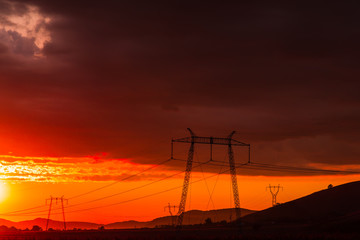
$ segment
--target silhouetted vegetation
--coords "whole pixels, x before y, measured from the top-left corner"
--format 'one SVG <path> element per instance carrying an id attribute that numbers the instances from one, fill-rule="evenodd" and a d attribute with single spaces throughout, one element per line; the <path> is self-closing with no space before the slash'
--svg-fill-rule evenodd
<path id="1" fill-rule="evenodd" d="M 97 229 L 101 231 L 106 229 L 105 228 L 104 226 L 103 226 L 101 226 Z"/>
<path id="2" fill-rule="evenodd" d="M 211 225 L 213 223 L 211 219 L 212 218 L 208 218 L 206 219 L 205 220 L 205 225 Z"/>
<path id="3" fill-rule="evenodd" d="M 13 227 L 8 227 L 4 225 L 2 225 L 1 227 L 0 225 L 0 230 L 1 232 L 8 231 L 12 231 L 12 232 L 16 231 L 20 231 L 20 230 L 12 226 Z"/>
<path id="4" fill-rule="evenodd" d="M 31 230 L 32 231 L 42 231 L 43 230 L 40 226 L 36 225 L 34 225 Z"/>

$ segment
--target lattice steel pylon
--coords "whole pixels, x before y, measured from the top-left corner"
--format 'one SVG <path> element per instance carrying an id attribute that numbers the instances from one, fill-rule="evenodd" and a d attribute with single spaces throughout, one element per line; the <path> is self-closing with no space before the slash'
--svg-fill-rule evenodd
<path id="1" fill-rule="evenodd" d="M 187 159 L 185 175 L 184 180 L 182 193 L 180 202 L 179 207 L 177 222 L 177 225 L 180 226 L 182 225 L 183 218 L 185 210 L 187 195 L 190 179 L 191 172 L 192 168 L 194 151 L 195 137 L 195 135 L 189 127 L 188 130 L 189 131 L 191 135 L 190 142 L 190 146 Z M 172 140 L 172 143 L 177 141 L 176 140 Z M 170 157 L 173 158 L 173 156 Z"/>
<path id="2" fill-rule="evenodd" d="M 171 205 L 169 202 L 168 205 L 164 207 L 164 212 L 167 208 L 168 210 L 171 218 L 171 222 L 172 226 L 176 223 L 174 223 L 173 213 L 173 209 L 174 211 L 179 207 L 175 205 Z"/>
<path id="3" fill-rule="evenodd" d="M 236 214 L 236 218 L 239 219 L 240 219 L 241 215 L 240 202 L 239 197 L 237 180 L 235 164 L 234 158 L 234 154 L 232 149 L 232 145 L 231 143 L 232 137 L 235 132 L 234 130 L 228 137 L 229 144 L 228 145 L 228 151 L 229 159 L 230 171 L 231 175 L 233 192 L 234 198 L 234 202 Z"/>
<path id="4" fill-rule="evenodd" d="M 55 200 L 55 201 L 56 206 L 59 200 L 61 204 L 62 213 L 63 217 L 63 219 L 64 230 L 66 230 L 65 212 L 64 209 L 64 200 L 67 204 L 68 203 L 68 199 L 65 199 L 64 196 L 60 197 L 53 197 L 51 195 L 49 199 L 46 199 L 46 203 L 47 205 L 48 201 L 50 202 L 48 216 L 46 226 L 46 232 L 48 229 L 50 218 L 50 216 L 52 208 L 53 200 Z"/>
<path id="5" fill-rule="evenodd" d="M 250 145 L 236 140 L 232 138 L 235 132 L 234 130 L 227 138 L 211 137 L 202 137 L 196 136 L 190 128 L 186 129 L 190 132 L 190 137 L 188 137 L 177 139 L 172 139 L 171 144 L 171 159 L 173 159 L 173 148 L 175 142 L 190 143 L 190 147 L 189 149 L 184 180 L 180 203 L 179 208 L 177 222 L 177 226 L 182 226 L 183 218 L 185 210 L 187 195 L 189 186 L 192 167 L 193 162 L 194 148 L 195 143 L 204 144 L 210 144 L 210 162 L 212 159 L 212 145 L 227 145 L 228 147 L 229 163 L 232 183 L 234 202 L 237 221 L 241 216 L 240 203 L 238 189 L 234 156 L 232 146 L 244 146 L 248 147 L 248 162 L 250 162 Z"/>
<path id="6" fill-rule="evenodd" d="M 284 188 L 280 186 L 280 184 L 277 186 L 273 186 L 269 184 L 270 185 L 266 187 L 266 189 L 269 188 L 269 190 L 272 196 L 272 206 L 276 206 L 277 204 L 277 195 L 279 192 L 280 188 L 282 189 Z"/>

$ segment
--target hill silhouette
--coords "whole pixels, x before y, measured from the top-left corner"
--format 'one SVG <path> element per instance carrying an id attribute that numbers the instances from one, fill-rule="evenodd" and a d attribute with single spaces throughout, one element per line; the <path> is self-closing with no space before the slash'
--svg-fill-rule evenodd
<path id="1" fill-rule="evenodd" d="M 115 229 L 138 228 L 153 228 L 157 226 L 168 225 L 172 224 L 172 217 L 170 216 L 166 216 L 164 217 L 156 218 L 150 221 L 142 222 L 132 220 L 128 221 L 118 222 L 113 223 L 104 225 L 105 224 L 101 224 L 86 222 L 82 222 L 72 221 L 66 222 L 67 229 L 97 229 L 103 225 L 106 229 Z M 204 223 L 206 218 L 211 218 L 212 222 L 229 221 L 234 220 L 235 216 L 235 209 L 221 209 L 219 210 L 213 210 L 207 211 L 193 210 L 185 212 L 183 224 L 197 224 Z M 13 222 L 5 219 L 0 219 L 0 224 L 9 227 L 14 227 L 20 229 L 31 229 L 35 225 L 37 225 L 44 229 L 46 228 L 47 219 L 43 218 L 36 218 L 36 219 L 17 222 Z M 49 228 L 56 229 L 63 229 L 64 226 L 62 221 L 49 220 Z M 253 213 L 254 211 L 246 209 L 242 209 L 242 216 Z M 174 216 L 173 220 L 175 220 Z"/>
<path id="2" fill-rule="evenodd" d="M 328 229 L 332 226 L 339 226 L 348 227 L 360 222 L 360 181 L 340 185 L 329 189 L 323 190 L 295 200 L 285 203 L 248 215 L 243 218 L 243 222 L 254 224 L 266 224 L 270 225 L 283 224 L 304 224 L 320 228 Z"/>
<path id="3" fill-rule="evenodd" d="M 225 221 L 229 222 L 235 219 L 236 214 L 235 209 L 231 208 L 232 209 L 223 209 L 206 211 L 194 210 L 189 211 L 185 212 L 183 220 L 183 225 L 201 224 L 205 222 L 205 219 L 210 218 L 214 222 L 218 222 Z M 148 222 L 143 222 L 131 221 L 114 223 L 106 225 L 105 224 L 105 228 L 110 229 L 135 228 L 141 228 L 145 227 L 152 228 L 158 226 L 167 225 L 171 225 L 173 220 L 175 222 L 176 217 L 167 216 L 165 217 L 160 217 Z M 241 209 L 241 214 L 243 217 L 256 211 L 245 209 Z"/>

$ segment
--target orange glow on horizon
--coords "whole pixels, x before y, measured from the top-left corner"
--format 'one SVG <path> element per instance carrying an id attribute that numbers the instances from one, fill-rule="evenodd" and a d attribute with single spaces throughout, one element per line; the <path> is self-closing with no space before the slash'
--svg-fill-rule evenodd
<path id="1" fill-rule="evenodd" d="M 4 197 L 0 209 L 0 218 L 16 221 L 32 219 L 39 217 L 47 218 L 48 206 L 44 206 L 39 209 L 6 215 L 6 213 L 41 205 L 50 196 L 64 196 L 70 198 L 68 205 L 64 207 L 68 221 L 86 221 L 104 224 L 119 221 L 133 220 L 146 221 L 169 214 L 163 210 L 168 202 L 177 205 L 180 200 L 184 174 L 183 169 L 175 169 L 162 166 L 147 171 L 143 171 L 156 165 L 134 164 L 126 160 L 85 157 L 80 158 L 24 157 L 8 155 L 1 155 L 0 160 L 0 178 L 5 184 L 1 184 L 0 197 Z M 358 180 L 360 175 L 296 176 L 256 176 L 242 175 L 239 170 L 238 181 L 241 207 L 253 210 L 261 210 L 271 206 L 271 195 L 265 188 L 270 184 L 283 186 L 284 190 L 279 192 L 277 200 L 280 204 L 327 188 L 328 184 L 338 185 Z M 186 210 L 198 209 L 203 210 L 230 208 L 234 206 L 233 202 L 230 178 L 229 174 L 217 174 L 196 169 L 192 174 L 187 203 Z M 61 220 L 61 211 L 55 208 L 51 218 L 55 220 Z M 127 178 L 133 174 L 139 174 L 135 177 Z M 84 193 L 89 193 L 79 197 L 75 196 Z"/>

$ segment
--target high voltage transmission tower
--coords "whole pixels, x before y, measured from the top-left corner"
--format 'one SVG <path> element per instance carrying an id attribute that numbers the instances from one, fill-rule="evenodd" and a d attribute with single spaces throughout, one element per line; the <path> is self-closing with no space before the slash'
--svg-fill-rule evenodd
<path id="1" fill-rule="evenodd" d="M 50 202 L 49 207 L 48 217 L 47 219 L 46 230 L 47 232 L 48 228 L 50 217 L 53 201 L 55 201 L 55 205 L 57 205 L 59 201 L 61 204 L 61 206 L 63 218 L 64 230 L 66 230 L 65 212 L 64 209 L 64 200 L 68 205 L 68 199 L 65 199 L 64 196 L 60 197 L 54 197 L 50 196 L 50 198 L 46 199 L 46 203 L 47 205 L 49 201 Z"/>
<path id="2" fill-rule="evenodd" d="M 278 204 L 277 201 L 277 195 L 279 192 L 280 188 L 282 189 L 284 188 L 280 186 L 280 184 L 277 186 L 273 186 L 269 184 L 270 185 L 266 187 L 267 190 L 268 188 L 272 196 L 272 206 L 276 206 Z"/>
<path id="3" fill-rule="evenodd" d="M 177 225 L 180 226 L 182 225 L 185 209 L 188 190 L 190 181 L 190 177 L 192 168 L 194 151 L 194 147 L 195 143 L 200 144 L 210 144 L 210 162 L 212 159 L 212 145 L 224 145 L 228 146 L 228 151 L 229 163 L 232 183 L 233 195 L 237 221 L 241 217 L 239 196 L 238 189 L 235 161 L 232 146 L 244 146 L 248 147 L 248 162 L 250 162 L 250 144 L 243 143 L 232 138 L 235 132 L 234 130 L 227 138 L 211 137 L 202 137 L 196 136 L 190 128 L 187 129 L 190 133 L 190 137 L 181 138 L 179 139 L 172 139 L 171 144 L 171 159 L 173 159 L 173 150 L 175 142 L 186 143 L 190 143 L 190 147 L 188 153 L 188 158 L 187 158 L 185 174 L 183 186 L 179 208 L 177 220 Z"/>
<path id="4" fill-rule="evenodd" d="M 169 202 L 168 205 L 164 207 L 164 212 L 167 208 L 171 217 L 171 222 L 173 227 L 174 223 L 175 225 L 173 215 L 173 210 L 175 213 L 176 209 L 177 208 L 179 207 L 175 205 L 171 205 Z"/>

